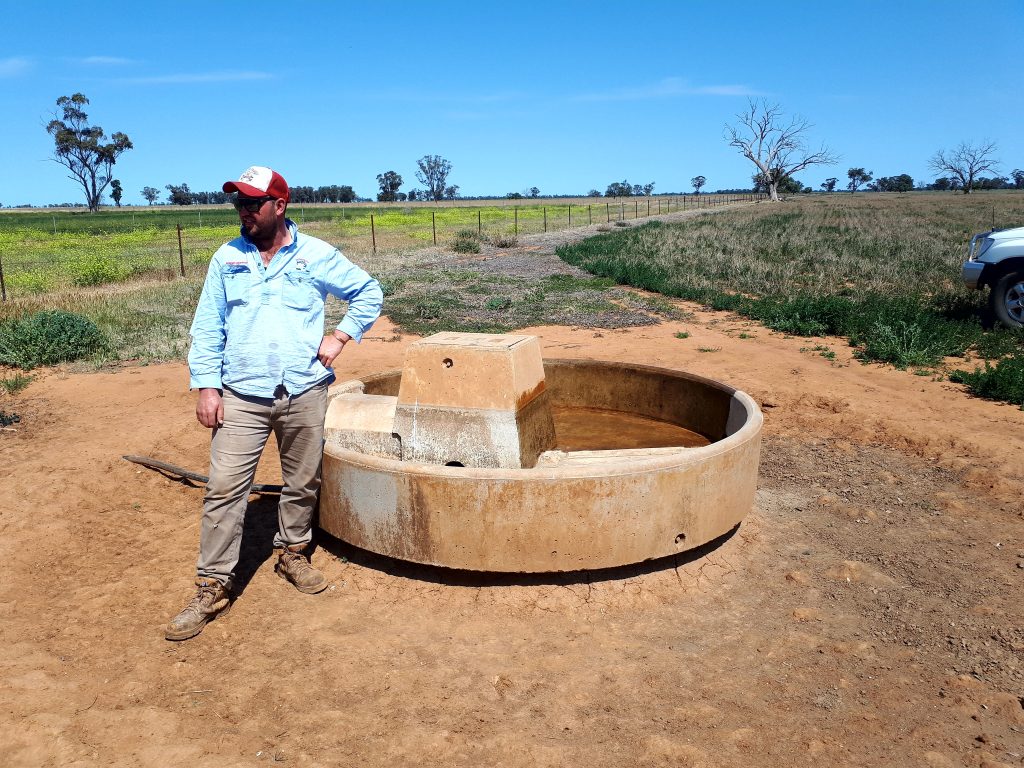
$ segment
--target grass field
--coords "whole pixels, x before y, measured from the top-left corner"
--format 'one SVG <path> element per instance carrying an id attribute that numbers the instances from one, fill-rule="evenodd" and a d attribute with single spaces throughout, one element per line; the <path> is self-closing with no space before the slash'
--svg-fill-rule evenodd
<path id="1" fill-rule="evenodd" d="M 79 287 L 122 282 L 147 275 L 168 277 L 203 270 L 216 247 L 238 233 L 238 218 L 231 205 L 215 206 L 102 209 L 98 212 L 60 210 L 0 211 L 0 256 L 8 295 L 15 297 Z M 477 201 L 477 205 L 447 203 L 291 205 L 289 215 L 308 233 L 323 238 L 356 256 L 380 250 L 401 251 L 450 242 L 461 230 L 493 235 L 526 234 L 565 229 L 605 221 L 631 220 L 687 207 L 717 205 L 733 196 L 702 195 L 698 202 L 692 197 L 658 197 L 600 201 L 587 199 L 531 201 Z M 179 254 L 177 226 L 182 227 L 182 248 Z"/>
<path id="2" fill-rule="evenodd" d="M 671 224 L 653 223 L 620 228 L 559 250 L 560 257 L 606 280 L 553 277 L 534 278 L 426 266 L 435 259 L 417 250 L 431 243 L 430 208 L 379 207 L 313 209 L 320 218 L 303 224 L 304 230 L 335 242 L 386 285 L 386 312 L 409 331 L 426 332 L 442 328 L 498 332 L 541 322 L 603 326 L 653 321 L 644 317 L 672 316 L 665 304 L 649 300 L 632 314 L 622 308 L 636 298 L 615 284 L 631 285 L 745 314 L 777 330 L 800 335 L 832 334 L 848 337 L 863 358 L 928 369 L 950 356 L 972 355 L 1006 364 L 1001 375 L 1012 382 L 1021 375 L 1008 367 L 1021 351 L 1020 333 L 985 330 L 984 294 L 962 287 L 959 272 L 970 234 L 996 226 L 1014 226 L 1024 221 L 1024 193 L 1002 192 L 966 196 L 943 194 L 805 196 L 780 204 L 763 203 Z M 207 227 L 211 214 L 204 211 L 204 228 L 186 230 L 187 279 L 151 281 L 152 241 L 169 234 L 175 236 L 172 265 L 161 267 L 165 275 L 177 274 L 176 232 L 166 226 L 171 212 L 163 211 L 163 224 L 124 232 L 43 234 L 36 225 L 0 231 L 0 246 L 19 236 L 23 243 L 55 242 L 80 269 L 78 281 L 57 280 L 46 289 L 23 293 L 0 306 L 0 322 L 42 309 L 66 309 L 90 317 L 110 340 L 95 362 L 117 359 L 160 359 L 182 357 L 187 345 L 187 330 L 205 264 L 216 246 L 236 233 L 234 223 Z M 439 243 L 450 244 L 458 231 L 482 229 L 485 233 L 506 233 L 514 207 L 485 205 L 436 209 Z M 542 231 L 544 206 L 518 208 L 520 232 Z M 382 217 L 377 254 L 355 229 L 371 215 Z M 568 204 L 547 206 L 549 229 L 568 226 Z M 328 314 L 336 318 L 344 308 L 332 302 Z M 587 209 L 573 203 L 574 217 Z"/>
<path id="3" fill-rule="evenodd" d="M 606 234 L 558 250 L 564 261 L 622 283 L 744 314 L 776 330 L 799 335 L 838 335 L 848 338 L 863 359 L 887 362 L 900 367 L 932 367 L 947 357 L 971 355 L 999 361 L 1008 382 L 1020 374 L 1021 332 L 1001 329 L 987 330 L 983 293 L 965 289 L 959 277 L 970 235 L 990 228 L 1020 225 L 1024 218 L 1024 194 L 1009 192 L 970 196 L 929 194 L 815 196 L 672 224 L 654 223 Z M 1022 387 L 1010 388 L 1005 399 L 1018 400 Z"/>

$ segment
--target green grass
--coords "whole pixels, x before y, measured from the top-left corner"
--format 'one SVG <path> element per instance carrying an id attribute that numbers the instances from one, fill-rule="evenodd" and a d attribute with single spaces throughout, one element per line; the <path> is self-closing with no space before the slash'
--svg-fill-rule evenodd
<path id="1" fill-rule="evenodd" d="M 102 208 L 94 214 L 66 209 L 0 210 L 0 254 L 9 295 L 18 298 L 74 288 L 117 283 L 139 278 L 170 277 L 184 272 L 189 276 L 202 273 L 216 247 L 238 234 L 238 217 L 231 205 L 214 206 Z M 541 202 L 430 203 L 290 205 L 288 214 L 308 234 L 317 236 L 360 258 L 378 251 L 394 252 L 454 241 L 478 252 L 481 240 L 504 248 L 514 246 L 521 235 L 585 226 L 590 221 L 643 218 L 648 215 L 645 201 L 597 203 L 584 200 L 554 200 Z M 652 197 L 650 214 L 681 208 L 682 199 Z M 178 244 L 178 225 L 182 228 L 182 254 Z"/>
<path id="2" fill-rule="evenodd" d="M 956 371 L 952 372 L 949 377 L 951 381 L 963 383 L 971 393 L 981 397 L 1012 403 L 1024 407 L 1024 356 L 1013 356 L 1001 359 L 994 365 L 986 361 L 984 368 L 972 372 Z"/>
<path id="3" fill-rule="evenodd" d="M 8 377 L 0 377 L 0 389 L 10 395 L 14 395 L 22 391 L 30 384 L 34 377 L 18 372 Z"/>
<path id="4" fill-rule="evenodd" d="M 963 355 L 972 349 L 981 356 L 1000 356 L 1021 348 L 1021 334 L 1002 330 L 986 331 L 982 324 L 983 294 L 963 288 L 959 274 L 970 234 L 997 224 L 1007 226 L 1024 222 L 1024 194 L 1001 193 L 968 198 L 927 194 L 898 196 L 813 197 L 779 205 L 767 204 L 673 224 L 655 222 L 598 236 L 557 250 L 562 260 L 618 282 L 740 313 L 783 333 L 804 336 L 835 335 L 848 337 L 862 359 L 886 362 L 899 367 L 935 365 L 945 357 Z"/>
<path id="5" fill-rule="evenodd" d="M 49 365 L 76 360 L 97 354 L 106 347 L 106 339 L 94 322 L 80 315 L 60 310 L 44 310 L 4 322 L 0 326 L 0 365 L 18 367 L 27 370 L 43 365 Z"/>

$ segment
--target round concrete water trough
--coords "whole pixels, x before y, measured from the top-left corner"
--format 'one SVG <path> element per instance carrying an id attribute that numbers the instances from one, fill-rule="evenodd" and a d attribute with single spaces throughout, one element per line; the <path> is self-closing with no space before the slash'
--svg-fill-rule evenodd
<path id="1" fill-rule="evenodd" d="M 555 412 L 564 407 L 591 414 L 624 413 L 652 425 L 675 425 L 703 437 L 700 447 L 667 446 L 543 451 L 529 467 L 459 467 L 460 461 L 434 463 L 396 458 L 400 436 L 353 422 L 391 418 L 402 386 L 403 371 L 376 374 L 332 388 L 332 409 L 351 397 L 345 429 L 334 428 L 328 411 L 319 525 L 330 534 L 363 549 L 402 560 L 473 571 L 538 573 L 607 568 L 655 559 L 700 546 L 734 529 L 751 509 L 756 489 L 762 416 L 755 402 L 746 394 L 724 384 L 688 373 L 654 367 L 576 360 L 544 360 L 540 387 Z M 441 367 L 453 365 L 446 356 Z M 344 435 L 361 434 L 357 441 Z"/>

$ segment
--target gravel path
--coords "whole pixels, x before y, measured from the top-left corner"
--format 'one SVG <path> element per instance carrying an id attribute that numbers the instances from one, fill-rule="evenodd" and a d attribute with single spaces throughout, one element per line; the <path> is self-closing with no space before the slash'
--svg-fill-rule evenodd
<path id="1" fill-rule="evenodd" d="M 455 265 L 470 266 L 476 270 L 527 279 L 540 279 L 555 274 L 566 274 L 584 278 L 590 274 L 564 262 L 554 253 L 557 247 L 578 242 L 603 232 L 612 231 L 620 227 L 603 223 L 582 227 L 520 236 L 516 246 L 509 248 L 499 248 L 487 243 L 482 243 L 480 253 L 468 255 L 455 253 L 448 248 L 432 247 L 423 251 L 424 261 L 419 264 L 423 267 L 450 267 Z M 676 222 L 704 215 L 711 215 L 758 203 L 737 203 L 714 208 L 690 210 L 652 216 L 634 220 L 627 220 L 628 226 L 638 226 L 651 221 Z"/>

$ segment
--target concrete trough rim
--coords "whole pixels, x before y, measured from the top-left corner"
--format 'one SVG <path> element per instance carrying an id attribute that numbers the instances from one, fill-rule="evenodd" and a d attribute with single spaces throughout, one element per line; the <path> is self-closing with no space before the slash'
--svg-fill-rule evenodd
<path id="1" fill-rule="evenodd" d="M 756 402 L 744 392 L 721 382 L 686 371 L 656 366 L 609 361 L 562 358 L 545 358 L 544 364 L 569 364 L 591 367 L 614 368 L 678 377 L 721 391 L 740 403 L 747 415 L 743 425 L 735 432 L 704 446 L 675 448 L 671 453 L 655 455 L 631 455 L 626 451 L 610 451 L 607 463 L 594 463 L 587 467 L 495 468 L 458 467 L 401 460 L 358 452 L 326 444 L 325 453 L 355 465 L 388 473 L 483 480 L 552 481 L 570 478 L 621 477 L 664 469 L 679 468 L 701 463 L 707 459 L 729 451 L 758 435 L 763 425 L 763 416 Z M 332 388 L 332 397 L 354 391 L 357 385 L 401 375 L 401 368 L 339 383 Z"/>
<path id="2" fill-rule="evenodd" d="M 743 391 L 697 374 L 664 367 L 595 360 L 544 359 L 545 381 L 551 405 L 616 410 L 694 430 L 715 442 L 698 447 L 639 448 L 603 451 L 564 451 L 531 468 L 491 468 L 454 466 L 398 459 L 329 440 L 325 446 L 320 524 L 327 532 L 358 547 L 395 559 L 466 571 L 540 573 L 603 569 L 653 560 L 697 548 L 735 528 L 751 510 L 756 492 L 760 434 L 764 419 L 756 402 Z M 394 398 L 404 371 L 388 371 L 332 386 L 332 395 L 357 394 Z"/>

